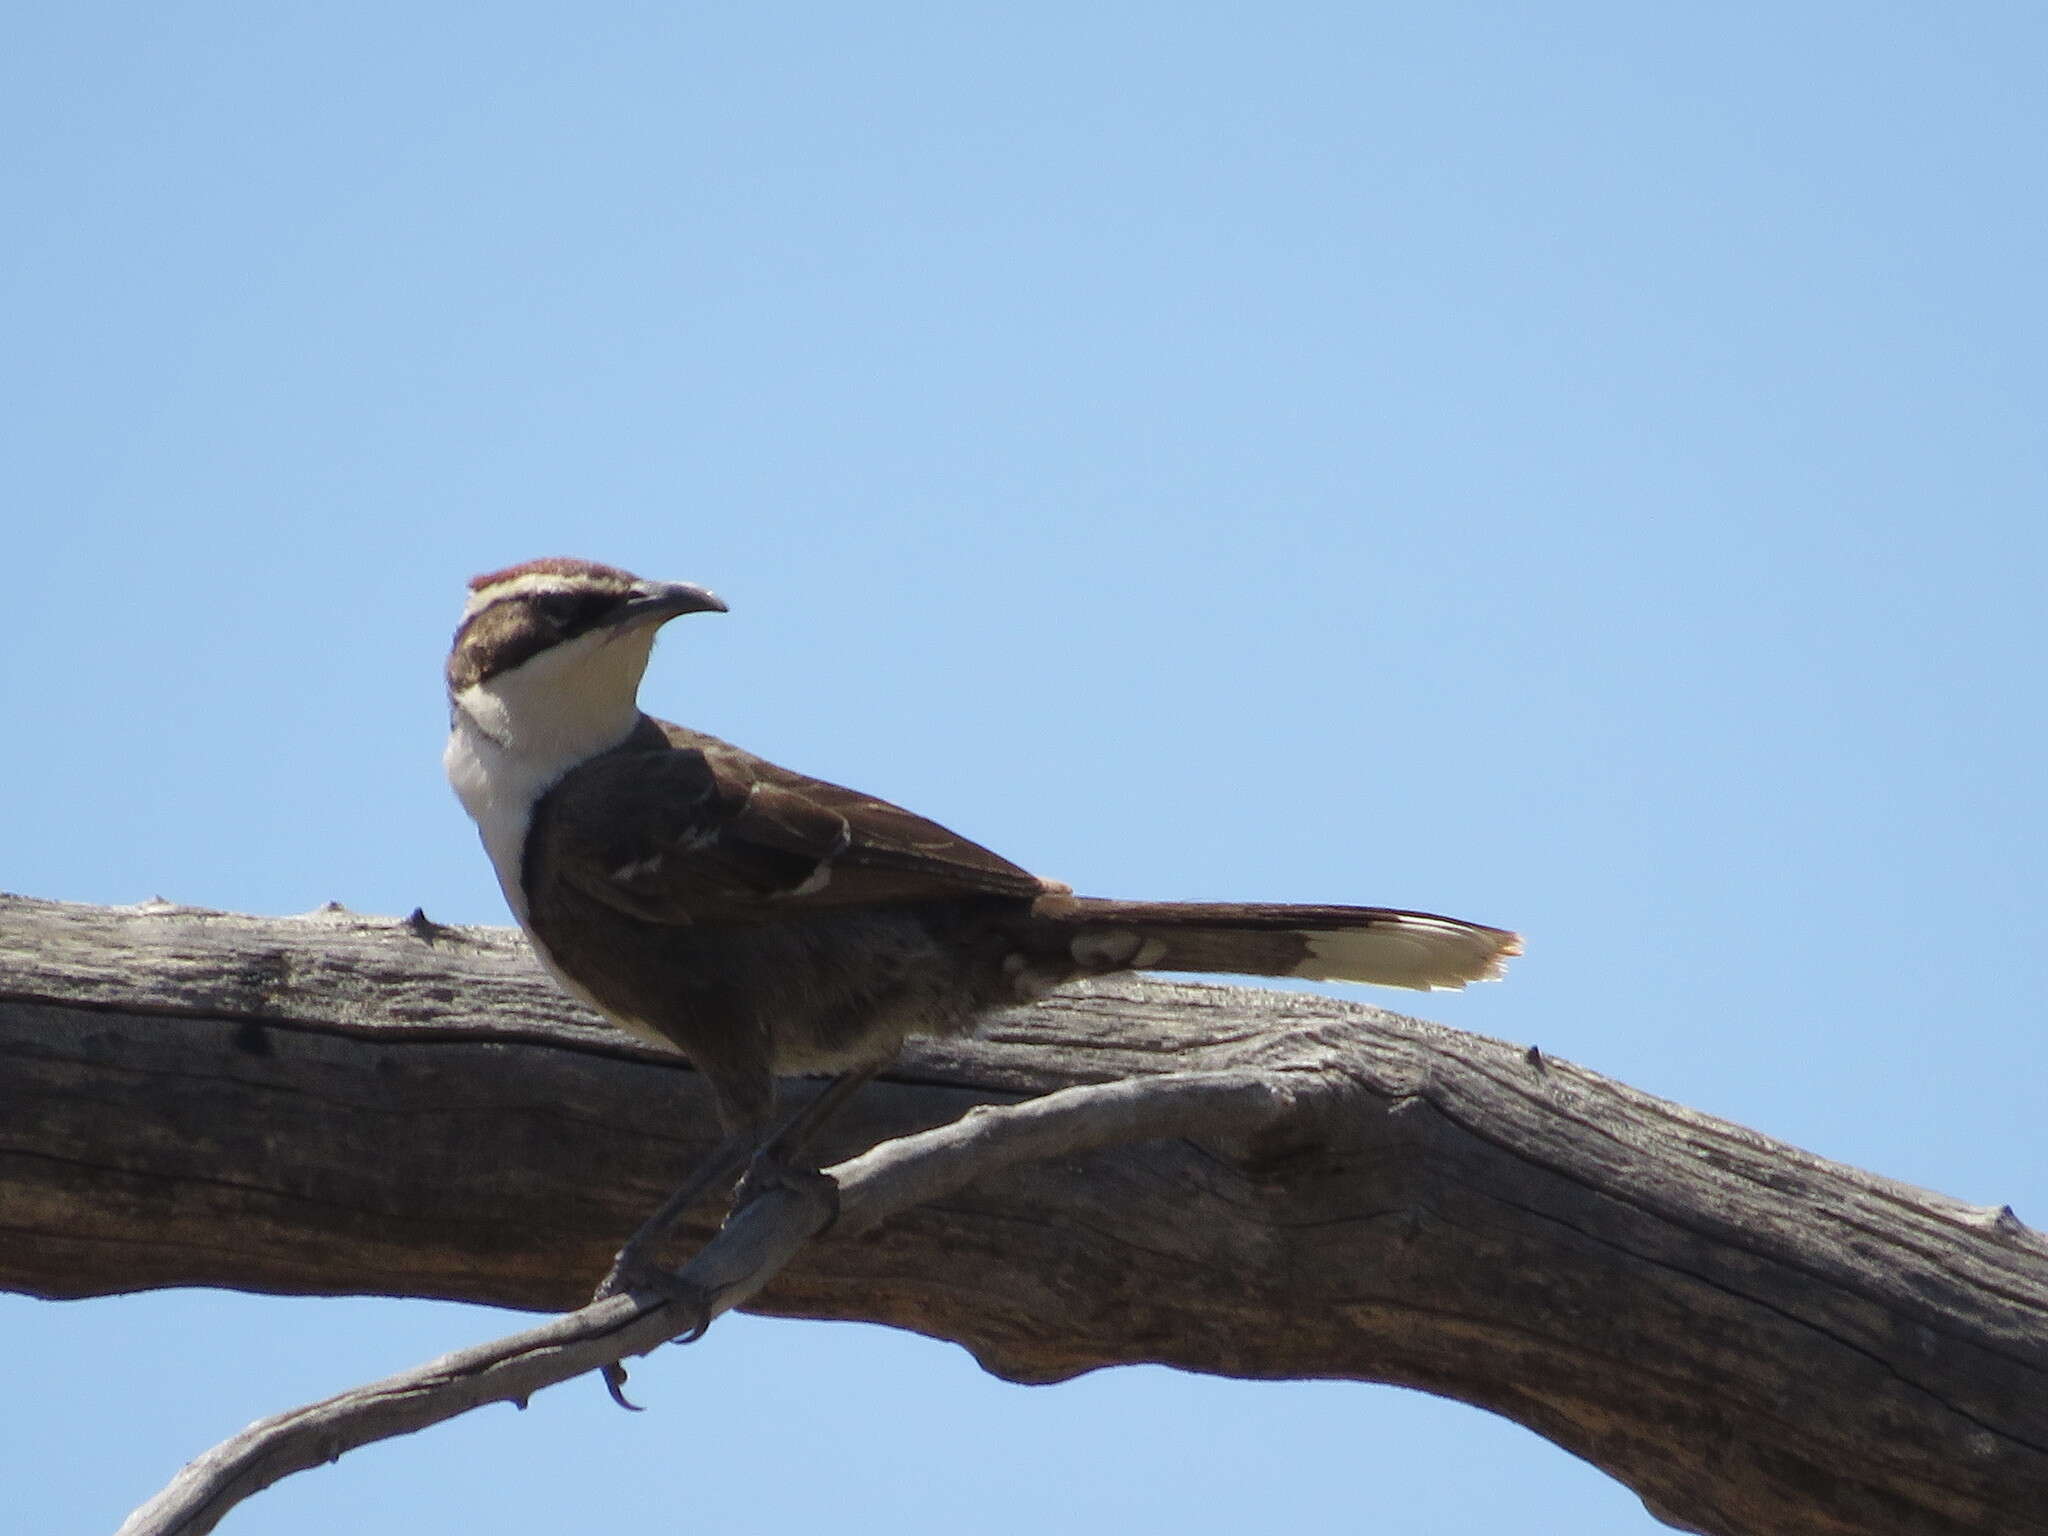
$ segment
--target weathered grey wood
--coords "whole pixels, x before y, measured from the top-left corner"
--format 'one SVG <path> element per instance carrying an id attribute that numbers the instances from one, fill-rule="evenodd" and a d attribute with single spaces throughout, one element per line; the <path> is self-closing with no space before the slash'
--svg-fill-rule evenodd
<path id="1" fill-rule="evenodd" d="M 2011 1218 L 1846 1168 L 1505 1044 L 1318 997 L 1146 982 L 1089 987 L 999 1020 L 988 1040 L 921 1048 L 863 1099 L 832 1154 L 953 1119 L 970 1104 L 1163 1071 L 1252 1071 L 1313 1088 L 1278 1130 L 1247 1140 L 1158 1141 L 1013 1167 L 880 1224 L 813 1243 L 751 1304 L 756 1311 L 885 1321 L 961 1342 L 1001 1375 L 1050 1381 L 1103 1364 L 1145 1360 L 1240 1376 L 1321 1376 L 1398 1382 L 1474 1402 L 1514 1418 L 1622 1478 L 1667 1520 L 1712 1532 L 2017 1532 L 2048 1526 L 2048 1244 Z M 286 1292 L 433 1295 L 557 1310 L 580 1302 L 615 1244 L 714 1136 L 707 1099 L 688 1070 L 607 1031 L 558 997 L 510 934 L 326 914 L 274 921 L 164 908 L 106 910 L 6 899 L 0 912 L 0 1285 L 58 1297 L 192 1283 Z"/>
<path id="2" fill-rule="evenodd" d="M 116 1536 L 205 1536 L 235 1505 L 293 1472 L 310 1469 L 362 1445 L 420 1430 L 492 1402 L 525 1403 L 535 1392 L 692 1333 L 760 1291 L 834 1215 L 822 1185 L 775 1187 L 745 1204 L 679 1272 L 701 1306 L 688 1306 L 652 1293 L 608 1297 L 529 1329 L 254 1423 L 185 1467 L 161 1493 L 134 1512 Z M 1073 1154 L 1144 1138 L 1253 1135 L 1297 1112 L 1297 1095 L 1266 1073 L 1184 1073 L 1068 1088 L 1013 1104 L 977 1106 L 956 1122 L 885 1143 L 830 1170 L 837 1187 L 837 1227 L 855 1233 L 1017 1161 Z"/>

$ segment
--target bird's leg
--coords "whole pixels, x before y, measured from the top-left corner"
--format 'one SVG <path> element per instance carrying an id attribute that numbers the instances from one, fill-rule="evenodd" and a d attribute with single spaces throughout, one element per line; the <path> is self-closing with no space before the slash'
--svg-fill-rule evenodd
<path id="1" fill-rule="evenodd" d="M 683 1216 L 714 1190 L 729 1183 L 752 1158 L 763 1139 L 759 1125 L 728 1133 L 691 1175 L 624 1243 L 593 1295 L 593 1303 L 635 1288 L 652 1290 L 674 1303 L 695 1309 L 695 1319 L 690 1329 L 677 1340 L 687 1344 L 701 1336 L 711 1323 L 710 1297 L 658 1263 L 654 1255 Z M 600 1373 L 610 1397 L 622 1408 L 639 1411 L 623 1394 L 628 1371 L 617 1361 L 604 1366 Z"/>
<path id="2" fill-rule="evenodd" d="M 835 1078 L 755 1150 L 734 1197 L 735 1210 L 767 1189 L 779 1185 L 805 1185 L 829 1201 L 832 1214 L 820 1232 L 828 1230 L 837 1217 L 837 1185 L 803 1161 L 808 1147 L 826 1122 L 849 1102 L 885 1065 L 879 1062 L 848 1070 Z"/>
<path id="3" fill-rule="evenodd" d="M 734 1193 L 734 1210 L 774 1185 L 807 1186 L 830 1206 L 830 1216 L 821 1232 L 828 1229 L 837 1216 L 837 1186 L 821 1172 L 798 1163 L 821 1127 L 881 1069 L 879 1063 L 843 1073 L 766 1138 L 755 1125 L 728 1134 L 691 1176 L 622 1246 L 592 1299 L 596 1302 L 637 1287 L 653 1290 L 674 1302 L 697 1308 L 698 1322 L 679 1342 L 688 1343 L 700 1336 L 711 1320 L 708 1298 L 656 1262 L 655 1253 L 684 1214 L 745 1167 L 746 1171 Z M 627 1372 L 615 1362 L 601 1372 L 608 1392 L 621 1407 L 635 1408 L 622 1394 Z"/>
<path id="4" fill-rule="evenodd" d="M 655 1253 L 682 1217 L 709 1195 L 732 1181 L 754 1156 L 763 1139 L 759 1126 L 729 1133 L 687 1179 L 626 1241 L 591 1299 L 600 1300 L 638 1286 L 657 1290 L 675 1300 L 700 1300 L 681 1293 L 672 1274 L 655 1262 Z"/>
<path id="5" fill-rule="evenodd" d="M 592 1299 L 600 1300 L 637 1285 L 659 1291 L 675 1300 L 693 1299 L 678 1292 L 673 1275 L 654 1260 L 656 1252 L 678 1222 L 699 1203 L 746 1169 L 732 1201 L 735 1209 L 772 1184 L 803 1181 L 805 1172 L 797 1162 L 824 1123 L 880 1070 L 880 1063 L 843 1073 L 771 1134 L 764 1135 L 759 1126 L 748 1126 L 727 1135 L 689 1177 L 624 1243 Z"/>

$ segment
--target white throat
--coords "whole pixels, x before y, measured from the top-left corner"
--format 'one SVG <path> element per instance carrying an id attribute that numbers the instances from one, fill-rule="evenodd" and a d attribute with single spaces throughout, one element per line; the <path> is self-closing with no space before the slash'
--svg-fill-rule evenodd
<path id="1" fill-rule="evenodd" d="M 528 910 L 521 880 L 525 844 L 535 802 L 574 767 L 623 743 L 640 721 L 637 692 L 656 633 L 653 626 L 587 635 L 539 653 L 520 666 L 462 691 L 453 698 L 453 719 L 443 762 L 451 785 L 475 823 L 515 918 L 526 927 Z"/>

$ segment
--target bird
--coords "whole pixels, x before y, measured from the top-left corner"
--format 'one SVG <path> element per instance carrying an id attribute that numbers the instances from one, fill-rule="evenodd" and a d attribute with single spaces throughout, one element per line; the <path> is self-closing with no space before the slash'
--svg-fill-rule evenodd
<path id="1" fill-rule="evenodd" d="M 725 1138 L 705 1167 L 621 1251 L 606 1286 L 637 1283 L 661 1234 L 702 1191 L 778 1148 L 791 1161 L 818 1123 L 914 1038 L 967 1034 L 988 1017 L 1081 979 L 1134 971 L 1229 973 L 1437 989 L 1497 978 L 1521 941 L 1508 930 L 1424 912 L 1375 907 L 1089 899 L 891 802 L 778 766 L 716 737 L 643 713 L 638 695 L 658 631 L 681 615 L 727 612 L 726 602 L 701 585 L 650 580 L 596 561 L 549 556 L 475 576 L 445 665 L 451 724 L 444 765 L 536 957 L 564 990 L 631 1035 L 686 1055 L 709 1086 Z M 839 1078 L 785 1133 L 775 1129 L 779 1077 L 832 1073 Z"/>

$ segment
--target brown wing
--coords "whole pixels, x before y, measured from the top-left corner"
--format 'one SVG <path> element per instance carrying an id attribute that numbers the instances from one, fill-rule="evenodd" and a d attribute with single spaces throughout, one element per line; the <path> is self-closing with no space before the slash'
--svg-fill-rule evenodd
<path id="1" fill-rule="evenodd" d="M 775 921 L 803 911 L 991 895 L 1029 898 L 1043 893 L 1046 883 L 988 850 L 888 802 L 777 767 L 717 739 L 663 724 L 665 747 L 650 735 L 573 771 L 540 802 L 532 836 L 545 872 L 620 910 L 654 922 L 719 924 Z"/>

